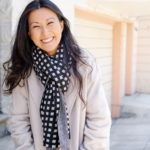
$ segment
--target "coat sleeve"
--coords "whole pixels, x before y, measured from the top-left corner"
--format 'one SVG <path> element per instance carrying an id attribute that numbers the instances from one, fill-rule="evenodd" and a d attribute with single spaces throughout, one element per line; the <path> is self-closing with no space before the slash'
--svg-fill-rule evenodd
<path id="1" fill-rule="evenodd" d="M 8 122 L 8 128 L 11 133 L 11 136 L 15 144 L 15 150 L 35 150 L 34 147 L 33 140 L 31 134 L 32 133 L 31 130 L 30 119 L 28 106 L 28 102 L 27 93 L 25 87 L 22 87 L 18 86 L 13 90 L 12 95 L 12 101 L 11 101 L 9 114 L 10 116 Z"/>
<path id="2" fill-rule="evenodd" d="M 84 132 L 84 137 L 83 142 L 80 148 L 80 150 L 109 150 L 109 141 L 110 133 L 111 121 L 111 117 L 107 102 L 104 91 L 101 79 L 101 74 L 100 76 L 99 70 L 95 61 L 94 61 L 92 65 L 91 65 L 93 69 L 91 73 L 89 75 L 87 81 L 87 90 L 88 96 L 87 94 L 86 109 L 86 118 Z"/>

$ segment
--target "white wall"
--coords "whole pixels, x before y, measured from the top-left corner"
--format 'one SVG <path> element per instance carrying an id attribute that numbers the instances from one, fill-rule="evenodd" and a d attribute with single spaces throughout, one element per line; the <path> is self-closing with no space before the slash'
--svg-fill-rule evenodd
<path id="1" fill-rule="evenodd" d="M 137 54 L 137 69 L 136 74 L 137 72 L 136 83 L 136 91 L 139 92 L 146 93 L 150 93 L 150 16 L 143 16 L 138 18 L 139 23 L 138 32 L 138 41 L 137 45 L 138 49 Z"/>
<path id="2" fill-rule="evenodd" d="M 12 0 L 12 36 L 15 34 L 18 23 L 18 21 L 20 17 L 21 14 L 28 3 L 32 1 L 33 0 Z"/>
<path id="3" fill-rule="evenodd" d="M 74 27 L 74 1 L 76 0 L 53 0 L 54 3 L 60 8 L 64 15 L 69 21 L 71 26 L 72 31 Z"/>
<path id="4" fill-rule="evenodd" d="M 136 74 L 137 60 L 137 44 L 138 36 L 137 27 L 137 23 L 135 20 L 134 33 L 134 43 L 133 58 L 133 69 L 132 80 L 133 78 L 132 83 L 132 90 L 133 92 L 131 93 L 135 93 L 136 91 L 136 80 L 137 74 Z"/>
<path id="5" fill-rule="evenodd" d="M 122 98 L 125 94 L 125 73 L 126 69 L 125 71 L 126 65 L 126 42 L 127 38 L 126 40 L 127 32 L 126 24 L 124 22 L 123 27 L 123 34 L 122 32 L 123 40 L 123 53 L 122 66 Z"/>

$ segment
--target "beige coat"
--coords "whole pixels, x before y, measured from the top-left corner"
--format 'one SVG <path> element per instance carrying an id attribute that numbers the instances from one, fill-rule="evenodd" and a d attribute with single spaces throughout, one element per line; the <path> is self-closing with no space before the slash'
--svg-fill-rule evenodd
<path id="1" fill-rule="evenodd" d="M 102 82 L 100 77 L 99 70 L 97 66 L 93 57 L 88 54 L 85 59 L 93 68 L 92 73 L 90 67 L 86 67 L 82 65 L 79 65 L 79 70 L 83 77 L 83 97 L 86 102 L 85 106 L 79 97 L 78 92 L 78 86 L 72 75 L 71 80 L 69 87 L 69 89 L 63 98 L 67 105 L 69 110 L 70 125 L 71 131 L 71 145 L 70 150 L 109 150 L 109 136 L 111 120 L 110 118 L 110 114 L 102 85 Z M 8 124 L 11 134 L 16 146 L 16 150 L 47 150 L 42 145 L 42 139 L 43 135 L 39 109 L 44 88 L 43 86 L 35 74 L 35 73 L 32 69 L 32 73 L 28 79 L 28 86 L 27 84 L 23 87 L 17 86 L 13 91 L 12 98 L 12 102 L 10 108 L 10 118 Z"/>

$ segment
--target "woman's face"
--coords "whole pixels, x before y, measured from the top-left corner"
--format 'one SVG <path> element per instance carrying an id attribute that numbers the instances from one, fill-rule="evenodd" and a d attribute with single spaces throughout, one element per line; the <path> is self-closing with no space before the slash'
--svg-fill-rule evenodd
<path id="1" fill-rule="evenodd" d="M 38 9 L 32 11 L 29 15 L 28 21 L 29 27 L 29 35 L 31 39 L 34 43 L 36 46 L 40 48 L 46 52 L 50 55 L 54 55 L 56 52 L 61 39 L 64 23 L 63 21 L 59 21 L 59 20 L 57 16 L 54 12 L 47 8 L 43 8 L 45 7 Z"/>

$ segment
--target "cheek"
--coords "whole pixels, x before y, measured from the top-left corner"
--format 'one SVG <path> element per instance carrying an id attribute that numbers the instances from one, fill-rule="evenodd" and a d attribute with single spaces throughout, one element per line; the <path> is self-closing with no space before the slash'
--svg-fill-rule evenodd
<path id="1" fill-rule="evenodd" d="M 59 29 L 57 28 L 56 32 L 57 30 L 57 35 L 60 39 L 62 36 L 62 29 L 60 27 Z"/>
<path id="2" fill-rule="evenodd" d="M 36 42 L 39 38 L 39 33 L 34 31 L 31 31 L 31 35 L 30 36 L 32 41 Z"/>
<path id="3" fill-rule="evenodd" d="M 54 29 L 55 33 L 56 34 L 60 36 L 62 33 L 62 26 L 61 28 L 60 24 L 57 24 Z"/>

